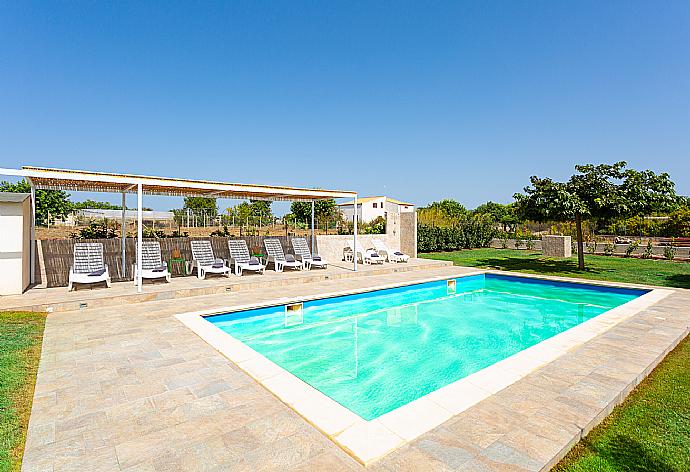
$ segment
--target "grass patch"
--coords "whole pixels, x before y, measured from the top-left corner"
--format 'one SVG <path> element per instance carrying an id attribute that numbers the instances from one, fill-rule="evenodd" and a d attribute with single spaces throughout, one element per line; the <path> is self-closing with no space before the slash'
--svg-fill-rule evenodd
<path id="1" fill-rule="evenodd" d="M 610 472 L 619 471 L 642 472 L 673 472 L 690 470 L 690 368 L 690 338 L 686 338 L 630 395 L 623 404 L 619 405 L 607 418 L 574 447 L 562 461 L 552 470 L 558 472 Z"/>
<path id="2" fill-rule="evenodd" d="M 690 264 L 683 262 L 614 257 L 610 256 L 585 255 L 586 270 L 580 271 L 577 267 L 577 257 L 562 259 L 542 257 L 540 252 L 523 250 L 483 248 L 459 251 L 419 254 L 423 258 L 453 261 L 454 265 L 496 269 L 537 274 L 643 284 L 682 288 L 690 288 Z"/>
<path id="3" fill-rule="evenodd" d="M 45 323 L 45 313 L 11 312 L 0 312 L 0 472 L 19 471 L 31 407 Z"/>

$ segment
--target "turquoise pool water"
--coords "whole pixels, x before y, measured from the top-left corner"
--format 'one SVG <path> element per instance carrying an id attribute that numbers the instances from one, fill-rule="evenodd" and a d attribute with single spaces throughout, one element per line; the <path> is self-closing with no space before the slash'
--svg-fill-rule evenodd
<path id="1" fill-rule="evenodd" d="M 305 302 L 302 314 L 287 314 L 284 305 L 206 317 L 214 325 L 250 346 L 269 359 L 365 419 L 370 420 L 499 361 L 641 295 L 644 291 L 545 281 L 516 277 L 489 275 L 478 275 L 457 279 L 455 292 L 449 291 L 446 281 L 433 282 L 340 297 Z"/>

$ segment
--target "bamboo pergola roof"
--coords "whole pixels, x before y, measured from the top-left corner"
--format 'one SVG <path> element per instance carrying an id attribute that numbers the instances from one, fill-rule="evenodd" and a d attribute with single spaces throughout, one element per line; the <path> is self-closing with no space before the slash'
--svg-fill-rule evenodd
<path id="1" fill-rule="evenodd" d="M 293 187 L 229 183 L 213 181 L 99 172 L 23 166 L 21 170 L 10 173 L 8 169 L 0 169 L 0 172 L 28 177 L 36 188 L 58 190 L 128 193 L 137 193 L 138 184 L 142 184 L 142 194 L 151 195 L 185 196 L 282 201 L 313 201 L 332 198 L 353 198 L 357 192 L 349 191 L 298 188 Z"/>

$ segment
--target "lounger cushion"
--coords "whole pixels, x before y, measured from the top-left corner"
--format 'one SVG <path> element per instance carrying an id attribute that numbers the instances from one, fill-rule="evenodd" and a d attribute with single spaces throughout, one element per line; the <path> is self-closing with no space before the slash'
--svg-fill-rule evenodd
<path id="1" fill-rule="evenodd" d="M 162 272 L 166 270 L 167 268 L 168 267 L 164 265 L 160 265 L 162 266 L 152 269 L 153 272 Z"/>
<path id="2" fill-rule="evenodd" d="M 401 256 L 405 255 L 405 254 L 399 251 L 395 251 L 394 254 L 395 255 Z"/>
<path id="3" fill-rule="evenodd" d="M 251 257 L 249 261 L 248 262 L 249 265 L 260 265 L 260 262 L 257 257 Z"/>
<path id="4" fill-rule="evenodd" d="M 317 255 L 314 255 L 312 258 L 313 261 L 320 261 L 322 260 L 321 256 Z"/>
<path id="5" fill-rule="evenodd" d="M 290 254 L 286 254 L 285 257 L 285 261 L 291 263 L 296 261 L 294 255 Z"/>
<path id="6" fill-rule="evenodd" d="M 92 272 L 88 274 L 88 276 L 93 277 L 102 276 L 105 272 L 106 271 L 105 268 L 104 268 Z"/>
<path id="7" fill-rule="evenodd" d="M 221 259 L 216 259 L 212 265 L 210 266 L 215 269 L 216 269 L 224 267 L 225 264 L 223 260 Z"/>
<path id="8" fill-rule="evenodd" d="M 374 258 L 378 258 L 379 256 L 380 255 L 376 252 L 371 252 L 369 256 Z"/>

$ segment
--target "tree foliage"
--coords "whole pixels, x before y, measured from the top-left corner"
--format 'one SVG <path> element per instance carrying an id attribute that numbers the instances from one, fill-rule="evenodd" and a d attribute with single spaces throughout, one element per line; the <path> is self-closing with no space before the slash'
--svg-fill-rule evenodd
<path id="1" fill-rule="evenodd" d="M 483 214 L 491 216 L 495 221 L 503 226 L 503 231 L 513 231 L 515 228 L 521 221 L 518 217 L 515 211 L 515 204 L 503 204 L 490 201 L 478 206 L 472 213 L 479 215 Z"/>
<path id="2" fill-rule="evenodd" d="M 271 207 L 271 201 L 259 200 L 252 200 L 249 204 L 251 216 L 265 218 L 272 216 Z"/>
<path id="3" fill-rule="evenodd" d="M 454 200 L 450 199 L 445 199 L 440 201 L 431 203 L 426 207 L 425 207 L 420 210 L 435 210 L 439 212 L 448 218 L 453 218 L 451 219 L 459 218 L 468 213 L 467 209 L 460 203 Z"/>
<path id="4" fill-rule="evenodd" d="M 203 197 L 185 197 L 184 202 L 183 209 L 185 210 L 189 209 L 193 211 L 199 211 L 203 210 L 208 216 L 213 217 L 217 215 L 217 206 L 215 198 Z"/>
<path id="5" fill-rule="evenodd" d="M 122 208 L 121 206 L 112 204 L 108 202 L 98 201 L 89 199 L 79 202 L 72 203 L 72 210 L 89 209 L 96 209 L 117 210 L 121 210 Z"/>
<path id="6" fill-rule="evenodd" d="M 61 190 L 48 190 L 36 189 L 36 225 L 46 225 L 50 219 L 51 224 L 57 217 L 65 217 L 71 209 L 71 204 L 68 193 Z M 0 192 L 31 193 L 31 185 L 25 180 L 14 183 L 4 181 L 0 182 Z"/>
<path id="7" fill-rule="evenodd" d="M 321 221 L 338 218 L 338 211 L 336 203 L 334 199 L 324 199 L 315 202 L 314 207 L 315 219 Z M 300 221 L 310 221 L 311 217 L 311 202 L 293 202 L 290 207 L 290 211 L 293 217 Z"/>
<path id="8" fill-rule="evenodd" d="M 226 211 L 228 217 L 233 218 L 237 224 L 258 225 L 265 224 L 272 219 L 272 213 L 270 207 L 272 202 L 260 200 L 253 201 L 247 202 L 246 201 L 232 207 L 227 208 Z"/>
<path id="9" fill-rule="evenodd" d="M 667 173 L 656 174 L 650 170 L 639 171 L 627 168 L 627 162 L 621 161 L 613 164 L 579 165 L 575 167 L 576 173 L 566 182 L 558 182 L 548 178 L 530 177 L 531 185 L 524 188 L 524 194 L 515 194 L 517 214 L 522 218 L 538 221 L 575 221 L 577 227 L 579 268 L 584 269 L 582 230 L 582 220 L 597 218 L 607 219 L 649 214 L 660 211 L 667 211 L 677 205 L 674 184 Z"/>

